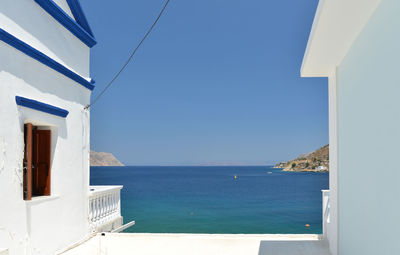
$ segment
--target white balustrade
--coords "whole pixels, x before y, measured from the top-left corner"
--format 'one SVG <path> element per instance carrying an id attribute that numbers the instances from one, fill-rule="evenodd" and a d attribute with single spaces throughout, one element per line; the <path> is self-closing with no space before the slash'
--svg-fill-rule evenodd
<path id="1" fill-rule="evenodd" d="M 322 190 L 322 204 L 323 228 L 323 237 L 326 238 L 330 222 L 330 191 L 328 190 Z"/>
<path id="2" fill-rule="evenodd" d="M 100 227 L 112 222 L 117 219 L 121 217 L 120 195 L 120 191 L 123 186 L 90 186 L 89 201 L 89 216 L 91 224 L 94 229 L 99 229 Z"/>

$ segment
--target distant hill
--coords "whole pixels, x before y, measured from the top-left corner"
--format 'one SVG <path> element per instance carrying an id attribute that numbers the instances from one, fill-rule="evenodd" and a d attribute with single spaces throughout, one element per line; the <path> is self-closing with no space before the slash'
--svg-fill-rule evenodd
<path id="1" fill-rule="evenodd" d="M 124 166 L 119 160 L 115 158 L 113 154 L 105 152 L 96 152 L 91 150 L 90 153 L 90 165 L 93 166 Z"/>
<path id="2" fill-rule="evenodd" d="M 326 145 L 321 148 L 313 152 L 308 153 L 300 156 L 294 159 L 284 162 L 275 165 L 275 168 L 283 168 L 283 171 L 309 171 L 316 172 L 329 171 L 329 145 Z"/>

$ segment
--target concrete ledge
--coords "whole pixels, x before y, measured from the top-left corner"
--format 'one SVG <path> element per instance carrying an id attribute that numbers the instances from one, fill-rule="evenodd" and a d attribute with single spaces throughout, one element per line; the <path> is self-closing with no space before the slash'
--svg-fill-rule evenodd
<path id="1" fill-rule="evenodd" d="M 123 238 L 131 237 L 135 238 L 139 237 L 148 238 L 190 238 L 213 239 L 250 239 L 271 240 L 277 241 L 281 240 L 286 241 L 294 240 L 292 241 L 303 240 L 321 240 L 322 236 L 318 234 L 209 234 L 187 233 L 112 233 L 112 237 L 125 237 Z"/>
<path id="2" fill-rule="evenodd" d="M 93 255 L 105 252 L 109 255 L 140 254 L 153 255 L 157 255 L 161 254 L 166 255 L 205 255 L 278 255 L 329 255 L 328 248 L 325 242 L 321 240 L 321 235 L 293 234 L 289 235 L 281 234 L 163 234 L 141 233 L 106 233 L 103 235 L 98 235 L 82 245 L 64 254 L 71 255 L 78 255 L 82 254 L 89 255 Z"/>

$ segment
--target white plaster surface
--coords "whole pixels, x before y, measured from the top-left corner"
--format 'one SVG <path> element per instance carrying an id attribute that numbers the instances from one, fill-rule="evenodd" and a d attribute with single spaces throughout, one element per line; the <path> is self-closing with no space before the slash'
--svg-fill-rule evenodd
<path id="1" fill-rule="evenodd" d="M 329 255 L 328 249 L 324 242 L 320 241 L 318 235 L 263 235 L 241 234 L 146 234 L 142 233 L 134 234 L 124 233 L 120 234 L 108 233 L 104 236 L 98 235 L 92 238 L 88 241 L 64 253 L 66 255 L 93 255 L 97 254 L 118 255 L 132 254 L 143 255 L 157 255 L 161 254 L 166 255 L 226 255 Z"/>
<path id="2" fill-rule="evenodd" d="M 73 15 L 66 0 L 53 0 L 63 11 L 67 13 L 70 17 L 71 18 L 74 20 L 75 20 Z"/>
<path id="3" fill-rule="evenodd" d="M 89 79 L 89 74 L 90 48 L 57 21 L 33 0 L 1 0 L 0 9 L 0 27 L 9 33 L 38 50 L 77 73 L 83 77 Z"/>
<path id="4" fill-rule="evenodd" d="M 399 218 L 400 206 L 400 191 L 399 187 L 400 173 L 399 157 L 400 153 L 400 78 L 399 74 L 400 66 L 400 33 L 397 32 L 400 27 L 400 0 L 383 0 L 380 4 L 340 65 L 337 70 L 338 124 L 338 177 L 339 254 L 387 255 L 400 254 L 400 222 Z"/>
<path id="5" fill-rule="evenodd" d="M 337 124 L 337 93 L 336 74 L 335 70 L 329 77 L 329 144 L 329 159 L 330 169 L 329 173 L 330 207 L 330 223 L 327 224 L 327 236 L 329 243 L 329 247 L 332 255 L 337 255 L 337 251 L 338 223 L 338 189 L 337 191 L 338 184 L 338 180 L 337 153 L 338 149 Z"/>

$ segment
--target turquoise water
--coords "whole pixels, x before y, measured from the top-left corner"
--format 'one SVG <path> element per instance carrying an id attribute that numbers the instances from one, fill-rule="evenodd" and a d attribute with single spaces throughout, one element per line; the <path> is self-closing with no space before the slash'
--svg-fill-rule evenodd
<path id="1" fill-rule="evenodd" d="M 140 167 L 91 167 L 91 185 L 124 185 L 122 192 L 122 213 L 125 222 L 136 220 L 136 225 L 125 232 L 182 233 L 322 233 L 322 212 L 321 189 L 328 189 L 328 173 L 299 173 L 285 172 L 268 167 Z M 305 224 L 310 224 L 309 228 L 305 228 Z"/>

